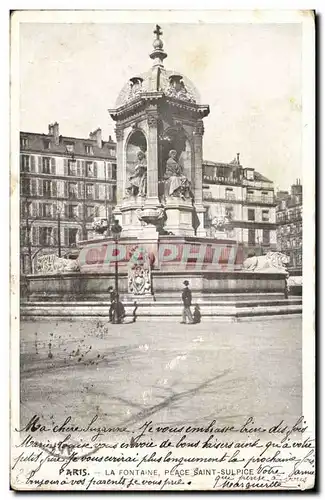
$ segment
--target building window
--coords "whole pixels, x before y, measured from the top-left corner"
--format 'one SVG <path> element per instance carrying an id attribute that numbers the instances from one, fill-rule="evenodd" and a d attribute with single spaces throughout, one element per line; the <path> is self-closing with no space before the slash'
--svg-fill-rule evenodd
<path id="1" fill-rule="evenodd" d="M 51 197 L 51 181 L 49 180 L 43 180 L 43 195 L 46 197 Z"/>
<path id="2" fill-rule="evenodd" d="M 234 200 L 235 198 L 235 194 L 233 193 L 233 189 L 231 188 L 226 188 L 225 195 L 226 200 Z"/>
<path id="3" fill-rule="evenodd" d="M 254 191 L 252 190 L 247 190 L 247 201 L 254 201 L 255 196 L 254 195 Z"/>
<path id="4" fill-rule="evenodd" d="M 269 245 L 270 243 L 270 231 L 268 230 L 263 230 L 263 244 L 265 245 Z"/>
<path id="5" fill-rule="evenodd" d="M 21 160 L 21 171 L 24 172 L 29 172 L 30 170 L 30 157 L 27 155 L 22 155 Z"/>
<path id="6" fill-rule="evenodd" d="M 117 166 L 114 162 L 112 165 L 112 179 L 115 180 L 116 180 L 117 176 Z"/>
<path id="7" fill-rule="evenodd" d="M 95 217 L 95 207 L 93 206 L 88 206 L 87 205 L 86 210 L 87 219 L 93 219 L 91 218 Z"/>
<path id="8" fill-rule="evenodd" d="M 248 245 L 253 246 L 251 245 L 255 245 L 255 229 L 248 229 Z"/>
<path id="9" fill-rule="evenodd" d="M 28 241 L 28 236 L 29 232 L 27 231 L 27 227 L 22 227 L 20 231 L 20 242 L 21 246 L 27 246 L 29 242 Z"/>
<path id="10" fill-rule="evenodd" d="M 31 188 L 30 179 L 24 179 L 23 177 L 22 182 L 22 194 L 25 196 L 29 196 L 31 193 Z"/>
<path id="11" fill-rule="evenodd" d="M 28 146 L 28 138 L 26 137 L 21 137 L 20 140 L 20 145 L 21 149 L 27 148 Z"/>
<path id="12" fill-rule="evenodd" d="M 247 180 L 254 180 L 254 170 L 248 169 L 246 171 L 246 176 Z"/>
<path id="13" fill-rule="evenodd" d="M 26 218 L 30 216 L 31 216 L 31 208 L 32 204 L 29 200 L 29 202 L 23 201 L 21 207 L 21 216 L 22 218 Z"/>
<path id="14" fill-rule="evenodd" d="M 78 217 L 78 205 L 69 205 L 68 208 L 68 215 L 69 219 L 73 219 L 77 217 Z"/>
<path id="15" fill-rule="evenodd" d="M 78 195 L 77 187 L 77 183 L 75 183 L 69 182 L 68 187 L 68 195 L 69 199 L 77 199 Z"/>
<path id="16" fill-rule="evenodd" d="M 49 150 L 51 147 L 51 141 L 46 139 L 46 140 L 43 141 L 44 149 Z"/>
<path id="17" fill-rule="evenodd" d="M 111 148 L 109 151 L 110 156 L 115 157 L 115 153 L 116 155 L 115 149 Z"/>
<path id="18" fill-rule="evenodd" d="M 92 145 L 85 145 L 85 153 L 88 154 L 93 154 L 93 149 Z"/>
<path id="19" fill-rule="evenodd" d="M 212 192 L 208 189 L 204 189 L 203 194 L 203 198 L 209 200 L 207 199 L 212 199 Z"/>
<path id="20" fill-rule="evenodd" d="M 43 217 L 50 218 L 52 214 L 52 205 L 47 203 L 43 203 L 42 205 L 41 203 L 41 216 Z"/>
<path id="21" fill-rule="evenodd" d="M 46 173 L 47 174 L 51 173 L 51 158 L 47 157 L 43 157 L 42 160 L 42 173 Z"/>
<path id="22" fill-rule="evenodd" d="M 87 184 L 86 187 L 86 198 L 89 199 L 93 199 L 94 197 L 93 193 L 94 189 L 94 188 L 93 184 Z"/>
<path id="23" fill-rule="evenodd" d="M 255 221 L 255 210 L 253 209 L 248 209 L 248 221 Z"/>
<path id="24" fill-rule="evenodd" d="M 52 228 L 50 227 L 40 227 L 39 230 L 39 239 L 40 245 L 45 246 L 47 246 L 51 244 L 52 230 Z"/>
<path id="25" fill-rule="evenodd" d="M 270 199 L 269 196 L 269 192 L 263 192 L 262 190 L 261 197 L 261 201 L 265 203 L 266 201 L 267 203 Z"/>
<path id="26" fill-rule="evenodd" d="M 86 162 L 86 176 L 89 177 L 94 177 L 94 166 L 93 162 Z"/>
<path id="27" fill-rule="evenodd" d="M 66 151 L 71 154 L 72 153 L 74 152 L 74 143 L 65 143 Z"/>
<path id="28" fill-rule="evenodd" d="M 77 235 L 78 229 L 76 228 L 69 228 L 68 231 L 68 245 L 71 246 L 75 246 L 77 242 Z"/>
<path id="29" fill-rule="evenodd" d="M 68 160 L 68 175 L 72 176 L 76 176 L 77 174 L 77 162 L 74 160 Z"/>
<path id="30" fill-rule="evenodd" d="M 262 221 L 267 222 L 269 221 L 269 211 L 267 210 L 263 210 L 262 213 Z"/>

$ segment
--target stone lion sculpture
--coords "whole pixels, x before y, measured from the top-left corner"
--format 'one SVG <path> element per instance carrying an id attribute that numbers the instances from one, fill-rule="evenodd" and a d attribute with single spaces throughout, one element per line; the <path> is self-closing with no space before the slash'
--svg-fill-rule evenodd
<path id="1" fill-rule="evenodd" d="M 243 261 L 243 271 L 263 272 L 272 273 L 283 273 L 288 274 L 286 267 L 290 260 L 288 256 L 279 252 L 269 252 L 265 255 L 261 256 L 255 256 L 249 257 Z"/>
<path id="2" fill-rule="evenodd" d="M 49 254 L 51 255 L 46 255 L 38 257 L 36 267 L 36 272 L 40 274 L 60 274 L 66 272 L 74 272 L 80 270 L 79 263 L 77 259 L 76 260 L 60 258 L 54 254 Z"/>

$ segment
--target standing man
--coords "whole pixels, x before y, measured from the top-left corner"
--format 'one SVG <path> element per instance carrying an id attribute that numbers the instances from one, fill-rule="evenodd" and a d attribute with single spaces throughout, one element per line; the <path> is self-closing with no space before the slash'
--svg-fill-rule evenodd
<path id="1" fill-rule="evenodd" d="M 113 314 L 115 307 L 116 296 L 116 292 L 112 286 L 111 285 L 108 289 L 108 291 L 110 294 L 110 301 L 111 303 L 109 311 L 109 321 L 112 322 L 113 320 Z"/>
<path id="2" fill-rule="evenodd" d="M 182 299 L 184 307 L 183 308 L 183 319 L 181 323 L 184 324 L 186 323 L 186 318 L 188 318 L 189 325 L 194 323 L 192 315 L 190 308 L 192 300 L 192 295 L 191 291 L 188 286 L 189 286 L 189 283 L 186 279 L 183 283 L 185 286 L 182 293 Z"/>

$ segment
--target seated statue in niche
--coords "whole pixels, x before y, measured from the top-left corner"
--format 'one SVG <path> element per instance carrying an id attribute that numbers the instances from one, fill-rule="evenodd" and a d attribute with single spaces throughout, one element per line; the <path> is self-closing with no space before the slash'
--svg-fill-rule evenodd
<path id="1" fill-rule="evenodd" d="M 183 175 L 182 167 L 181 167 L 176 158 L 177 154 L 176 150 L 169 150 L 169 158 L 166 163 L 166 168 L 164 176 L 165 182 L 165 196 L 169 197 L 173 197 L 180 198 L 184 200 L 189 199 L 193 199 L 193 194 L 191 190 L 191 184 L 187 177 Z"/>
<path id="2" fill-rule="evenodd" d="M 134 174 L 129 177 L 129 185 L 126 190 L 128 196 L 138 196 L 145 197 L 147 188 L 147 167 L 146 156 L 143 151 L 139 151 L 137 154 L 138 163 L 135 167 Z"/>

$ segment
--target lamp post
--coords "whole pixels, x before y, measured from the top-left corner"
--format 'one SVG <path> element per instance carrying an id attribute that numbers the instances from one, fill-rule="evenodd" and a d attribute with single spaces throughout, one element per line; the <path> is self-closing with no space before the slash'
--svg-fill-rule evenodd
<path id="1" fill-rule="evenodd" d="M 119 313 L 118 308 L 119 310 L 119 303 L 118 280 L 118 262 L 117 255 L 118 247 L 117 249 L 118 241 L 118 240 L 122 231 L 122 228 L 119 223 L 118 220 L 114 220 L 114 222 L 112 226 L 111 227 L 111 233 L 114 239 L 115 245 L 115 306 L 113 314 L 113 323 L 117 324 L 121 322 L 120 320 Z"/>
<path id="2" fill-rule="evenodd" d="M 58 210 L 57 215 L 57 223 L 58 241 L 58 257 L 61 258 L 61 217 L 60 210 Z"/>

